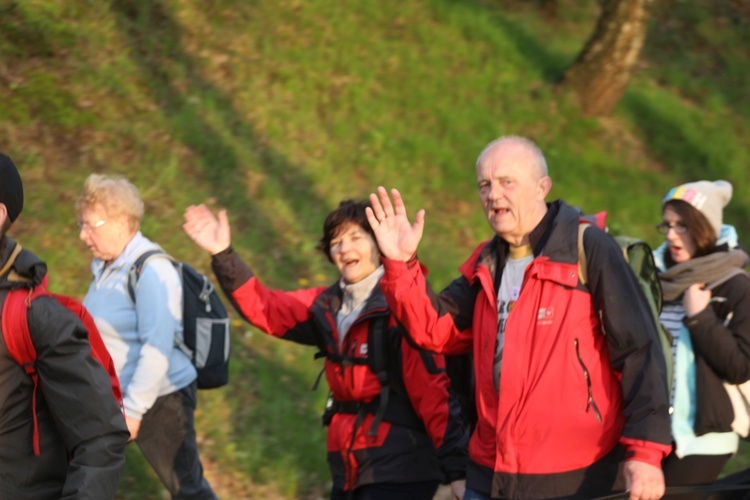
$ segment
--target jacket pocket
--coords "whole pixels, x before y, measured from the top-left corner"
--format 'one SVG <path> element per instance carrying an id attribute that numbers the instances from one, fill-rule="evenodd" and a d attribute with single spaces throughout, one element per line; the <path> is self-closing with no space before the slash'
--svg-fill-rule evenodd
<path id="1" fill-rule="evenodd" d="M 579 341 L 576 337 L 574 341 L 575 345 L 576 355 L 586 382 L 587 388 L 587 400 L 586 413 L 591 409 L 596 417 L 598 422 L 602 423 L 602 417 L 594 399 L 590 375 L 581 355 L 579 345 Z"/>

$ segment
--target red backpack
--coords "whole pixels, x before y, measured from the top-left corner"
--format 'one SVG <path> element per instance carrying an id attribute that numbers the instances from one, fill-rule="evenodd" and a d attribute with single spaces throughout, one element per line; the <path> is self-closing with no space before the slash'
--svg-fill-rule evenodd
<path id="1" fill-rule="evenodd" d="M 28 326 L 28 310 L 32 305 L 33 300 L 41 296 L 53 297 L 79 318 L 87 329 L 92 355 L 108 371 L 113 394 L 124 414 L 121 388 L 112 360 L 91 315 L 81 303 L 71 297 L 50 293 L 46 288 L 48 280 L 46 274 L 41 284 L 31 288 L 23 287 L 9 290 L 2 308 L 2 331 L 4 340 L 9 353 L 16 362 L 23 367 L 26 373 L 31 377 L 34 384 L 34 392 L 32 401 L 33 431 L 33 445 L 34 455 L 40 456 L 39 433 L 36 411 L 36 394 L 38 387 L 38 374 L 35 367 L 35 362 L 37 358 L 36 350 L 32 342 Z"/>

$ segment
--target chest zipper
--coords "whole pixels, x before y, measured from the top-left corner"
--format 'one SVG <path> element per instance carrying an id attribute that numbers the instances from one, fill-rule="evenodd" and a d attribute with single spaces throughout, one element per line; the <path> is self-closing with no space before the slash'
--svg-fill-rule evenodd
<path id="1" fill-rule="evenodd" d="M 599 423 L 602 423 L 602 417 L 593 397 L 593 391 L 589 372 L 580 354 L 579 343 L 578 339 L 574 340 L 577 358 L 580 365 L 587 385 L 587 403 L 586 412 L 592 409 Z"/>

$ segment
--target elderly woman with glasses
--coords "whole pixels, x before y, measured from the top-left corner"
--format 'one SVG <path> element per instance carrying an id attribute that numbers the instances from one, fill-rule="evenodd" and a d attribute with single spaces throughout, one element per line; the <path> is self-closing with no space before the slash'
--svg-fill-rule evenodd
<path id="1" fill-rule="evenodd" d="M 716 479 L 727 461 L 738 449 L 739 437 L 732 431 L 733 409 L 723 383 L 737 384 L 750 380 L 750 280 L 744 270 L 749 261 L 748 255 L 738 247 L 737 234 L 733 227 L 722 223 L 722 211 L 732 197 L 732 184 L 721 181 L 700 181 L 681 185 L 670 190 L 662 201 L 662 222 L 656 226 L 664 236 L 664 243 L 654 251 L 665 301 L 660 320 L 673 337 L 674 377 L 672 382 L 671 423 L 674 450 L 662 463 L 666 486 L 708 484 Z"/>
<path id="2" fill-rule="evenodd" d="M 128 272 L 140 254 L 160 247 L 142 235 L 139 229 L 145 207 L 136 187 L 124 178 L 93 174 L 85 181 L 82 193 L 77 201 L 79 236 L 93 255 L 92 270 L 93 280 L 83 302 L 93 316 L 114 362 L 123 392 L 127 426 L 132 437 L 173 498 L 216 498 L 203 473 L 198 454 L 194 424 L 197 385 L 195 368 L 185 354 L 175 345 L 174 338 L 182 333 L 182 284 L 177 271 L 168 259 L 155 259 L 145 266 L 135 288 L 135 301 L 131 300 L 128 290 Z"/>

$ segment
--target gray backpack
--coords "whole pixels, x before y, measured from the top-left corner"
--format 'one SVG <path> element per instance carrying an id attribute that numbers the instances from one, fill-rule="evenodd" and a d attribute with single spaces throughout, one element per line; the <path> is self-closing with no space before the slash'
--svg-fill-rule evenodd
<path id="1" fill-rule="evenodd" d="M 129 271 L 128 280 L 128 291 L 131 299 L 135 305 L 135 287 L 145 265 L 153 258 L 165 258 L 170 260 L 177 270 L 181 278 L 183 291 L 183 337 L 175 336 L 174 341 L 178 348 L 191 360 L 198 374 L 197 381 L 198 388 L 203 389 L 217 388 L 227 384 L 229 376 L 229 366 L 230 332 L 227 312 L 216 289 L 207 277 L 190 266 L 175 259 L 160 249 L 154 249 L 146 252 L 138 257 Z"/>

